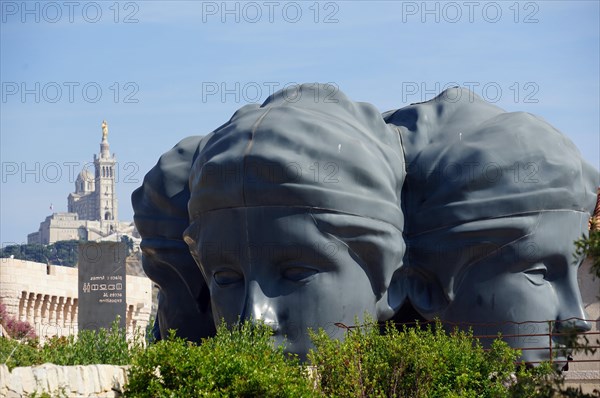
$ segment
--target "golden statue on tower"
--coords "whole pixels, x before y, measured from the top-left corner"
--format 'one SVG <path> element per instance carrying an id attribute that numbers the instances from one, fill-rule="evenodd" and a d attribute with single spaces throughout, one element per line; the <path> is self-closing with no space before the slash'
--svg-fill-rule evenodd
<path id="1" fill-rule="evenodd" d="M 108 126 L 106 121 L 104 119 L 101 126 L 102 128 L 102 141 L 106 141 L 107 140 L 108 130 Z"/>

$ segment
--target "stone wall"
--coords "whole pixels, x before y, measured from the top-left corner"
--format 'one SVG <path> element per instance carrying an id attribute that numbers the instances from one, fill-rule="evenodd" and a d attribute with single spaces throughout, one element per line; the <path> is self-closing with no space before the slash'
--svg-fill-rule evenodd
<path id="1" fill-rule="evenodd" d="M 13 398 L 27 397 L 34 393 L 39 395 L 45 392 L 52 396 L 69 397 L 96 397 L 107 398 L 120 397 L 123 387 L 126 383 L 127 366 L 103 365 L 73 366 L 62 366 L 47 364 L 31 367 L 18 367 L 10 371 L 6 365 L 0 364 L 0 397 Z"/>
<path id="2" fill-rule="evenodd" d="M 53 336 L 64 336 L 77 333 L 78 281 L 78 270 L 74 268 L 50 265 L 15 259 L 3 258 L 0 262 L 0 300 L 6 307 L 8 314 L 22 321 L 28 321 L 34 328 L 36 334 L 42 342 L 47 338 Z M 152 305 L 152 282 L 145 276 L 126 275 L 127 291 L 126 301 L 127 305 L 126 322 L 127 332 L 132 333 L 139 328 L 144 331 L 149 321 Z"/>

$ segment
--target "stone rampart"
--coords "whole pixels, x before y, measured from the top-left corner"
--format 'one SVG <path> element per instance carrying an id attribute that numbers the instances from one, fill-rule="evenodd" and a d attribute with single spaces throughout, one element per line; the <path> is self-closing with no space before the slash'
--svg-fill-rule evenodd
<path id="1" fill-rule="evenodd" d="M 0 397 L 13 398 L 25 398 L 35 393 L 38 397 L 43 393 L 47 393 L 51 396 L 68 397 L 89 397 L 112 398 L 122 396 L 122 389 L 126 382 L 127 370 L 128 366 L 102 365 L 74 366 L 60 366 L 48 363 L 32 367 L 17 367 L 10 371 L 6 365 L 0 363 Z"/>
<path id="2" fill-rule="evenodd" d="M 69 267 L 49 265 L 28 261 L 6 258 L 1 258 L 0 263 L 0 302 L 4 304 L 9 315 L 19 320 L 29 322 L 34 328 L 36 334 L 42 342 L 47 338 L 53 336 L 65 336 L 77 333 L 78 311 L 78 269 Z M 152 303 L 152 281 L 146 277 L 126 275 L 127 289 L 127 304 L 126 321 L 127 333 L 132 333 L 137 330 L 145 330 L 150 318 Z"/>

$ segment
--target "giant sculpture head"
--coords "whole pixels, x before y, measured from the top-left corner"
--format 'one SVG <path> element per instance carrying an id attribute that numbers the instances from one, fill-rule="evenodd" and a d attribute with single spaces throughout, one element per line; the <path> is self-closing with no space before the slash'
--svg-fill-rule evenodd
<path id="1" fill-rule="evenodd" d="M 183 233 L 189 224 L 187 206 L 190 195 L 188 181 L 192 164 L 202 143 L 202 137 L 194 136 L 183 140 L 160 158 L 158 162 L 146 175 L 142 186 L 132 193 L 135 224 L 142 238 L 141 248 L 143 253 L 142 265 L 146 274 L 159 288 L 156 323 L 159 327 L 159 336 L 166 337 L 169 329 L 177 330 L 179 336 L 195 341 L 215 334 L 215 328 L 211 312 L 209 291 L 202 275 L 183 240 Z"/>
<path id="2" fill-rule="evenodd" d="M 332 335 L 341 337 L 342 333 L 334 324 L 338 322 L 350 325 L 367 313 L 377 319 L 389 319 L 399 303 L 388 297 L 388 288 L 395 272 L 400 268 L 404 251 L 402 232 L 404 221 L 399 204 L 404 175 L 402 152 L 397 131 L 384 123 L 377 109 L 367 104 L 351 102 L 340 91 L 333 94 L 323 86 L 303 85 L 276 93 L 261 105 L 248 105 L 237 111 L 230 121 L 211 134 L 195 160 L 190 177 L 191 198 L 189 202 L 190 226 L 185 233 L 185 239 L 208 284 L 215 321 L 235 322 L 239 319 L 260 319 L 273 327 L 276 341 L 284 343 L 288 351 L 304 355 L 310 346 L 307 329 L 322 327 Z"/>
<path id="3" fill-rule="evenodd" d="M 588 223 L 595 201 L 598 173 L 584 161 L 575 146 L 562 134 L 539 118 L 522 112 L 508 113 L 485 102 L 467 90 L 450 89 L 431 101 L 413 105 L 385 115 L 387 121 L 399 126 L 406 152 L 408 171 L 403 197 L 406 226 L 407 254 L 405 260 L 404 287 L 413 306 L 426 318 L 440 317 L 444 322 L 474 325 L 474 334 L 495 336 L 500 331 L 512 347 L 523 348 L 523 360 L 534 362 L 549 359 L 548 336 L 522 336 L 526 335 L 588 330 L 578 286 L 576 274 L 581 261 L 574 261 L 574 241 L 587 232 Z M 561 346 L 561 338 L 556 336 L 553 343 Z M 567 360 L 559 355 L 558 362 Z"/>
<path id="4" fill-rule="evenodd" d="M 306 329 L 322 327 L 335 338 L 344 336 L 335 323 L 352 324 L 366 313 L 381 321 L 396 315 L 406 297 L 422 317 L 473 327 L 475 335 L 504 335 L 511 346 L 524 349 L 522 359 L 532 362 L 549 359 L 548 337 L 526 335 L 588 330 L 576 278 L 579 262 L 574 261 L 574 241 L 587 232 L 587 223 L 594 206 L 599 176 L 565 136 L 537 117 L 524 113 L 508 113 L 463 89 L 449 89 L 433 100 L 381 115 L 369 104 L 353 102 L 329 85 L 302 85 L 275 93 L 262 105 L 249 105 L 238 110 L 228 122 L 207 136 L 186 138 L 161 158 L 132 197 L 136 224 L 143 238 L 144 270 L 160 287 L 158 315 L 163 336 L 171 328 L 194 341 L 214 333 L 214 322 L 260 319 L 273 327 L 276 341 L 285 343 L 288 351 L 304 355 L 310 347 Z"/>

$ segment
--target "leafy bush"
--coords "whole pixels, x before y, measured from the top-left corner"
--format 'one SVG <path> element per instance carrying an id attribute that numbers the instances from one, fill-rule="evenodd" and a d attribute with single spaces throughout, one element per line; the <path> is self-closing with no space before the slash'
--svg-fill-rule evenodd
<path id="1" fill-rule="evenodd" d="M 36 340 L 27 340 L 21 344 L 18 340 L 0 339 L 0 363 L 6 363 L 9 369 L 19 366 L 32 366 L 44 363 L 51 363 L 68 366 L 73 365 L 105 364 L 126 365 L 131 363 L 133 355 L 143 350 L 142 338 L 129 342 L 127 341 L 125 331 L 119 327 L 117 319 L 109 329 L 102 329 L 98 331 L 86 330 L 79 332 L 78 336 L 58 337 L 51 338 L 41 347 Z"/>
<path id="2" fill-rule="evenodd" d="M 520 368 L 517 374 L 518 383 L 512 386 L 511 393 L 513 397 L 540 398 L 563 398 L 567 397 L 578 398 L 600 398 L 600 390 L 595 389 L 593 393 L 588 394 L 583 392 L 581 387 L 565 387 L 565 378 L 561 374 L 557 374 L 550 363 L 543 363 L 539 366 L 534 368 Z"/>
<path id="3" fill-rule="evenodd" d="M 32 340 L 36 338 L 36 335 L 34 329 L 31 324 L 25 321 L 20 321 L 12 318 L 7 321 L 5 325 L 7 333 L 13 338 L 18 339 L 25 339 Z"/>
<path id="4" fill-rule="evenodd" d="M 151 346 L 136 356 L 129 372 L 125 395 L 131 397 L 226 396 L 263 397 L 452 397 L 538 397 L 547 396 L 549 381 L 554 380 L 552 367 L 547 366 L 531 369 L 514 366 L 520 353 L 497 339 L 487 351 L 468 333 L 457 331 L 449 336 L 439 324 L 434 327 L 397 329 L 389 324 L 382 335 L 376 322 L 369 322 L 350 331 L 343 342 L 331 338 L 322 330 L 311 335 L 316 348 L 309 353 L 310 368 L 303 371 L 296 357 L 285 356 L 282 348 L 273 346 L 270 327 L 260 324 L 256 325 L 246 322 L 228 331 L 222 324 L 218 329 L 216 337 L 204 339 L 200 346 L 176 337 L 173 331 L 170 337 Z"/>
<path id="5" fill-rule="evenodd" d="M 592 258 L 592 265 L 590 271 L 595 277 L 600 278 L 600 230 L 595 230 L 591 229 L 588 237 L 583 236 L 583 237 L 575 242 L 576 248 L 576 258 L 584 257 L 588 257 L 588 256 Z"/>
<path id="6" fill-rule="evenodd" d="M 27 340 L 21 343 L 20 341 L 12 339 L 0 338 L 0 363 L 6 364 L 9 369 L 22 366 L 29 366 L 44 363 L 43 359 L 36 340 Z"/>
<path id="7" fill-rule="evenodd" d="M 312 382 L 307 378 L 295 357 L 285 356 L 282 347 L 275 348 L 271 338 L 272 330 L 264 324 L 245 322 L 229 330 L 222 324 L 218 329 L 215 337 L 204 339 L 200 346 L 176 337 L 173 331 L 168 339 L 159 341 L 135 357 L 129 372 L 125 395 L 131 397 L 188 397 L 203 396 L 226 397 L 306 397 L 317 396 L 312 388 Z"/>
<path id="8" fill-rule="evenodd" d="M 124 365 L 130 364 L 133 356 L 137 352 L 143 350 L 143 346 L 141 339 L 137 339 L 132 342 L 128 342 L 126 337 L 125 330 L 119 327 L 118 320 L 115 320 L 110 329 L 101 328 L 99 331 L 89 330 L 83 330 L 78 333 L 77 337 L 71 335 L 67 337 L 57 337 L 49 339 L 41 349 L 42 355 L 44 362 L 48 362 L 60 365 L 78 365 L 101 364 Z"/>
<path id="9" fill-rule="evenodd" d="M 456 331 L 449 336 L 439 324 L 425 328 L 403 328 L 399 330 L 391 324 L 386 325 L 385 334 L 381 334 L 378 324 L 368 321 L 365 325 L 351 329 L 343 342 L 329 338 L 322 330 L 311 335 L 316 348 L 310 352 L 308 357 L 318 370 L 318 390 L 326 396 L 347 397 L 509 397 L 514 376 L 515 364 L 519 354 L 500 340 L 496 340 L 488 352 L 468 333 Z"/>
<path id="10" fill-rule="evenodd" d="M 50 339 L 43 347 L 38 346 L 36 340 L 19 341 L 0 338 L 0 363 L 6 363 L 11 369 L 17 366 L 29 366 L 49 362 L 60 365 L 113 364 L 131 364 L 125 394 L 130 397 L 176 397 L 199 396 L 226 397 L 523 397 L 531 398 L 554 397 L 600 397 L 600 392 L 588 396 L 575 388 L 564 388 L 564 381 L 548 363 L 535 368 L 514 365 L 520 354 L 498 339 L 485 351 L 470 333 L 458 331 L 448 335 L 440 325 L 398 329 L 389 323 L 382 334 L 378 324 L 371 321 L 350 330 L 343 342 L 332 339 L 322 331 L 311 333 L 315 347 L 308 355 L 308 368 L 300 364 L 297 357 L 286 355 L 281 347 L 275 347 L 271 337 L 272 331 L 267 325 L 246 322 L 229 330 L 221 324 L 215 337 L 204 339 L 200 346 L 176 337 L 173 331 L 168 339 L 160 341 L 144 349 L 140 340 L 128 344 L 124 331 L 114 322 L 110 330 L 82 331 L 77 338 L 71 336 Z"/>
<path id="11" fill-rule="evenodd" d="M 9 315 L 5 305 L 2 303 L 0 303 L 0 325 L 3 326 L 10 337 L 18 339 L 23 339 L 32 340 L 36 338 L 35 332 L 33 327 L 28 322 L 24 321 L 20 321 Z"/>

